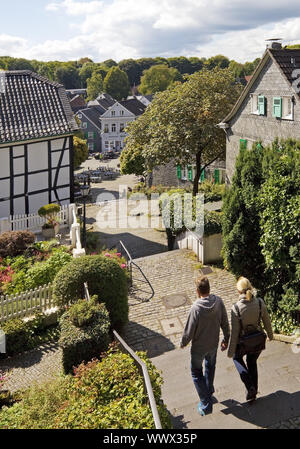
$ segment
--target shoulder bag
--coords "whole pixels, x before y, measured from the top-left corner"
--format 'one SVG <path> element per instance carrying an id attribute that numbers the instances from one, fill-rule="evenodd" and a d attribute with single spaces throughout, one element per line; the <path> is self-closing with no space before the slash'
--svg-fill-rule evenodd
<path id="1" fill-rule="evenodd" d="M 265 332 L 259 330 L 251 331 L 246 331 L 243 325 L 239 308 L 235 303 L 234 307 L 238 315 L 239 320 L 241 326 L 242 334 L 239 339 L 236 352 L 240 357 L 247 354 L 256 353 L 261 351 L 265 349 L 265 344 L 267 336 Z M 258 325 L 260 325 L 261 317 L 261 301 L 262 300 L 258 299 L 259 303 L 259 316 Z"/>

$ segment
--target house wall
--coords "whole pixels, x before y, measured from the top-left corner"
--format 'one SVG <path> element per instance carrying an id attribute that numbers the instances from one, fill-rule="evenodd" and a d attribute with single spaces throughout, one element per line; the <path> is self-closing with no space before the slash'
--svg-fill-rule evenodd
<path id="1" fill-rule="evenodd" d="M 260 74 L 236 115 L 230 122 L 230 127 L 227 131 L 226 162 L 227 181 L 230 182 L 234 173 L 236 158 L 240 150 L 240 139 L 247 139 L 247 148 L 251 148 L 252 144 L 260 139 L 264 145 L 268 145 L 273 142 L 276 137 L 281 138 L 300 138 L 300 102 L 289 83 L 282 74 L 280 68 L 270 59 Z M 283 97 L 285 96 L 294 96 L 295 100 L 294 111 L 294 120 L 279 119 L 272 116 L 273 102 L 273 97 Z M 251 113 L 251 94 L 264 95 L 266 98 L 266 113 L 264 116 Z"/>
<path id="2" fill-rule="evenodd" d="M 73 137 L 68 136 L 62 138 L 18 145 L 13 145 L 0 148 L 0 218 L 7 217 L 10 215 L 36 213 L 39 208 L 45 204 L 52 203 L 68 204 L 73 201 Z"/>
<path id="3" fill-rule="evenodd" d="M 81 121 L 86 121 L 87 125 L 87 128 L 83 129 L 82 130 L 85 136 L 89 148 L 89 152 L 101 152 L 102 150 L 102 146 L 101 131 L 89 121 L 88 120 L 84 120 L 84 116 Z M 94 135 L 89 135 L 89 133 L 91 133 Z"/>
<path id="4" fill-rule="evenodd" d="M 102 152 L 106 152 L 110 149 L 118 150 L 123 149 L 125 145 L 124 141 L 127 135 L 125 132 L 120 132 L 120 125 L 124 123 L 124 128 L 126 128 L 127 124 L 135 120 L 136 117 L 119 104 L 117 103 L 107 111 L 101 118 L 102 140 Z M 116 126 L 116 130 L 114 133 L 112 130 L 112 126 L 114 123 Z M 106 124 L 108 127 L 108 132 L 105 132 Z M 112 112 L 116 112 L 114 116 L 112 116 Z M 108 142 L 108 147 L 107 149 L 106 142 Z M 117 145 L 116 142 L 120 142 Z"/>

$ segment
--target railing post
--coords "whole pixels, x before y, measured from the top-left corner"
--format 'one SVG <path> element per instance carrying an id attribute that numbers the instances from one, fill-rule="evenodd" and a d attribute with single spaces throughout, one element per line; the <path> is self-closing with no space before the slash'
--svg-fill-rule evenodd
<path id="1" fill-rule="evenodd" d="M 9 231 L 11 231 L 11 222 L 9 218 L 7 217 L 0 219 L 0 234 Z"/>

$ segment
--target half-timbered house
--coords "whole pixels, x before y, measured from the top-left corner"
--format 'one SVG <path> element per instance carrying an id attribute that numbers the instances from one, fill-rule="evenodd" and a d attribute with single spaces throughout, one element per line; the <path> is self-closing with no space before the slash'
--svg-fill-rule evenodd
<path id="1" fill-rule="evenodd" d="M 64 87 L 30 71 L 10 71 L 2 73 L 2 88 L 0 92 L 0 218 L 11 215 L 36 213 L 40 206 L 50 203 L 68 204 L 73 201 L 73 135 L 77 127 Z"/>

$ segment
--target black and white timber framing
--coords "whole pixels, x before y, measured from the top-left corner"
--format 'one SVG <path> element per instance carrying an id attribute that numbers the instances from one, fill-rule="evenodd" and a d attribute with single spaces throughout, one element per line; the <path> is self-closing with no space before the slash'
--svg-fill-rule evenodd
<path id="1" fill-rule="evenodd" d="M 74 201 L 73 182 L 73 135 L 77 127 L 64 88 L 60 85 L 28 71 L 6 72 L 6 91 L 0 95 L 0 218 L 11 215 L 36 213 L 40 206 L 50 203 L 67 204 Z"/>

